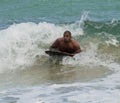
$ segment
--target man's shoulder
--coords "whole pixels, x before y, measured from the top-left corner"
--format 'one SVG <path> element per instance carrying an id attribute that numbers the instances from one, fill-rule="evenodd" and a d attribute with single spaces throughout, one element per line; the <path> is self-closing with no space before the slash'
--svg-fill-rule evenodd
<path id="1" fill-rule="evenodd" d="M 57 38 L 56 41 L 60 41 L 64 39 L 61 37 L 62 38 Z"/>
<path id="2" fill-rule="evenodd" d="M 78 41 L 77 41 L 73 39 L 72 38 L 72 42 L 78 44 L 79 44 Z"/>
<path id="3" fill-rule="evenodd" d="M 78 42 L 77 41 L 73 39 L 73 41 L 72 39 L 73 45 L 78 46 L 80 46 Z"/>

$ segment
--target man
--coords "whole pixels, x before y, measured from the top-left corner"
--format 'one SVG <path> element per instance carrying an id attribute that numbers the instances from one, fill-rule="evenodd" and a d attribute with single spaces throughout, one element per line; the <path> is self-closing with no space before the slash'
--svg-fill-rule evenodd
<path id="1" fill-rule="evenodd" d="M 72 39 L 71 32 L 69 31 L 65 31 L 63 35 L 63 37 L 56 39 L 56 40 L 50 47 L 51 51 L 52 49 L 57 50 L 63 52 L 69 53 L 72 54 L 80 53 L 81 51 L 81 49 L 78 42 Z"/>

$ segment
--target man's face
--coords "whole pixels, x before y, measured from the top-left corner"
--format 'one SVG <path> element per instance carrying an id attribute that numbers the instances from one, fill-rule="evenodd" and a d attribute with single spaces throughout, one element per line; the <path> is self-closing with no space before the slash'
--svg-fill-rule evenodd
<path id="1" fill-rule="evenodd" d="M 64 42 L 68 43 L 69 42 L 71 41 L 71 37 L 69 33 L 65 33 L 63 39 L 64 37 Z"/>

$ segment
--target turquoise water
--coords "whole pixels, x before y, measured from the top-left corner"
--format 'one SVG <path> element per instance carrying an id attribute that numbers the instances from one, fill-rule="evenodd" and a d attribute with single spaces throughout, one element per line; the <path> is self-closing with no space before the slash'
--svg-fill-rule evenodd
<path id="1" fill-rule="evenodd" d="M 26 0 L 22 1 L 14 0 L 0 0 L 0 103 L 66 103 L 119 103 L 120 101 L 120 47 L 120 0 Z M 73 38 L 77 40 L 82 48 L 83 52 L 72 57 L 65 57 L 60 61 L 58 61 L 58 58 L 50 58 L 44 51 L 48 49 L 51 44 L 55 41 L 55 39 L 62 36 L 65 30 L 71 30 Z"/>
<path id="2" fill-rule="evenodd" d="M 89 19 L 95 21 L 111 21 L 112 19 L 119 20 L 120 18 L 120 1 L 118 0 L 93 0 L 89 1 L 79 0 L 66 0 L 68 1 L 62 0 L 59 1 L 55 0 L 34 0 L 36 1 L 30 0 L 21 1 L 15 0 L 10 1 L 8 0 L 1 0 L 0 3 L 0 24 L 10 24 L 16 22 L 28 22 L 33 21 L 38 23 L 42 21 L 50 22 L 55 23 L 70 23 L 80 19 L 82 15 L 85 11 L 89 12 Z"/>

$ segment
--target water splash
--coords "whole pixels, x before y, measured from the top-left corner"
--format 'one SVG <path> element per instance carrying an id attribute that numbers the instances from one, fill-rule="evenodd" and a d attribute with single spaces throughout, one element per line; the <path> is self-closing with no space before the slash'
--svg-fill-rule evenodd
<path id="1" fill-rule="evenodd" d="M 44 55 L 44 50 L 49 47 L 50 43 L 51 43 L 57 38 L 62 36 L 64 31 L 67 30 L 73 31 L 72 32 L 73 36 L 79 35 L 80 34 L 82 35 L 83 33 L 81 28 L 74 29 L 74 28 L 76 25 L 77 24 L 63 25 L 57 25 L 49 23 L 44 22 L 37 24 L 30 22 L 26 23 L 14 24 L 8 28 L 0 31 L 1 40 L 0 43 L 0 50 L 1 48 L 0 55 L 1 59 L 0 62 L 0 70 L 4 70 L 2 69 L 5 68 L 14 69 L 20 66 L 32 65 L 32 63 L 34 63 L 36 55 Z M 79 34 L 77 30 L 77 29 L 79 29 Z M 7 64 L 9 65 L 6 65 Z"/>

